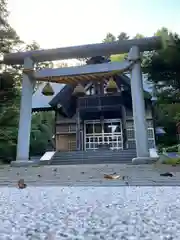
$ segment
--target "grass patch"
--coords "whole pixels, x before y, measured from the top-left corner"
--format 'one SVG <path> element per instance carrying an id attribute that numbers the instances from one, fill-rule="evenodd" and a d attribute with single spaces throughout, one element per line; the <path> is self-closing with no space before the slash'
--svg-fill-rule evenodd
<path id="1" fill-rule="evenodd" d="M 165 159 L 163 162 L 163 164 L 171 165 L 175 165 L 180 164 L 180 158 L 168 158 L 170 159 Z"/>

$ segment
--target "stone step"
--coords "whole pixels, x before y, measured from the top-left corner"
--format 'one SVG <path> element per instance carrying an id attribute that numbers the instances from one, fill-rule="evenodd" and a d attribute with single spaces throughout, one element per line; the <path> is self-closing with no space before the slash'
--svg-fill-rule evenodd
<path id="1" fill-rule="evenodd" d="M 92 154 L 109 154 L 107 153 L 111 154 L 114 153 L 112 154 L 127 153 L 131 153 L 129 152 L 133 153 L 137 151 L 134 149 L 130 149 L 128 150 L 98 150 L 92 151 L 94 150 L 90 151 L 91 150 L 87 151 L 74 151 L 64 152 L 58 151 L 55 153 L 63 154 L 61 153 L 69 155 L 70 154 L 80 154 L 78 155 L 85 154 L 85 155 Z"/>
<path id="2" fill-rule="evenodd" d="M 76 159 L 74 158 L 79 159 L 90 159 L 95 157 L 96 158 L 128 158 L 126 157 L 137 156 L 134 154 L 129 154 L 113 155 L 114 154 L 110 155 L 91 155 L 87 156 L 83 155 L 85 156 L 81 155 L 73 155 L 67 156 L 69 155 L 65 155 L 61 154 L 63 155 L 54 155 L 54 158 L 59 158 L 63 159 L 65 158 L 72 159 L 70 158 Z"/>
<path id="3" fill-rule="evenodd" d="M 136 152 L 133 148 L 129 150 L 115 150 L 117 151 L 109 150 L 87 151 L 83 151 L 65 152 L 56 152 L 51 161 L 51 164 L 55 165 L 59 165 L 59 164 L 63 165 L 82 164 L 90 164 L 109 163 L 130 163 L 132 162 L 132 158 L 136 157 Z"/>
<path id="4" fill-rule="evenodd" d="M 76 165 L 80 164 L 78 165 L 83 164 L 101 164 L 99 163 L 110 164 L 108 163 L 112 164 L 116 164 L 120 163 L 124 164 L 128 164 L 132 163 L 132 159 L 126 159 L 128 160 L 110 161 L 111 160 L 107 161 L 96 161 L 98 160 L 91 161 L 93 160 L 89 161 L 81 161 L 75 160 L 69 161 L 53 160 L 54 161 L 50 163 L 53 165 Z"/>
<path id="5" fill-rule="evenodd" d="M 78 152 L 56 152 L 54 156 L 63 157 L 67 156 L 68 157 L 73 157 L 75 156 L 80 157 L 97 156 L 97 157 L 100 156 L 123 156 L 136 155 L 136 152 L 134 151 L 128 151 L 110 152 L 112 151 L 106 152 L 82 152 L 76 151 Z"/>

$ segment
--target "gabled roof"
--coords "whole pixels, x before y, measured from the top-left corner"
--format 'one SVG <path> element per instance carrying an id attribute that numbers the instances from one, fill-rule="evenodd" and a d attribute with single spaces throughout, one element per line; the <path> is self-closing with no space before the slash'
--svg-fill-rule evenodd
<path id="1" fill-rule="evenodd" d="M 44 96 L 42 93 L 43 87 L 47 84 L 44 82 L 40 84 L 37 89 L 34 93 L 32 99 L 32 110 L 35 111 L 51 110 L 52 108 L 52 106 L 48 103 L 64 88 L 64 84 L 52 83 L 51 84 L 52 87 L 54 91 L 54 95 L 52 96 Z"/>

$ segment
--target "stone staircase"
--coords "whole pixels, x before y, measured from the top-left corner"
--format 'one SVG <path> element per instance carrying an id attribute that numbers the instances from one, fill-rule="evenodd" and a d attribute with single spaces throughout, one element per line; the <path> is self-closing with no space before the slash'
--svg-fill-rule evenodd
<path id="1" fill-rule="evenodd" d="M 122 163 L 132 163 L 132 158 L 136 157 L 136 150 L 134 149 L 129 149 L 127 150 L 106 150 L 86 151 L 82 151 L 62 152 L 56 152 L 51 160 L 50 164 L 55 165 L 62 165 L 91 164 L 111 163 L 115 164 Z"/>

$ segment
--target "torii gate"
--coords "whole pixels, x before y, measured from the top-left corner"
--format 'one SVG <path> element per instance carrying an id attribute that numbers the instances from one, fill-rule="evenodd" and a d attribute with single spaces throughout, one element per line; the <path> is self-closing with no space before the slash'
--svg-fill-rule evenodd
<path id="1" fill-rule="evenodd" d="M 94 44 L 87 45 L 53 49 L 13 53 L 5 55 L 3 62 L 6 64 L 16 65 L 17 64 L 24 64 L 23 78 L 22 83 L 22 90 L 19 125 L 17 152 L 16 162 L 20 163 L 29 161 L 29 150 L 31 125 L 32 97 L 33 91 L 36 80 L 41 81 L 46 81 L 62 83 L 71 83 L 74 81 L 81 81 L 89 79 L 94 80 L 100 79 L 104 76 L 111 76 L 118 72 L 131 71 L 131 87 L 134 123 L 136 143 L 137 158 L 148 158 L 149 156 L 148 142 L 144 100 L 142 78 L 141 65 L 140 52 L 149 51 L 160 49 L 163 46 L 162 37 L 151 37 L 147 38 L 128 40 L 123 40 L 118 42 Z M 128 58 L 121 62 L 101 63 L 103 64 L 90 65 L 74 67 L 58 68 L 54 69 L 48 68 L 36 71 L 34 71 L 34 63 L 48 61 L 78 58 L 84 58 L 98 56 L 103 56 L 115 54 L 128 53 Z"/>

